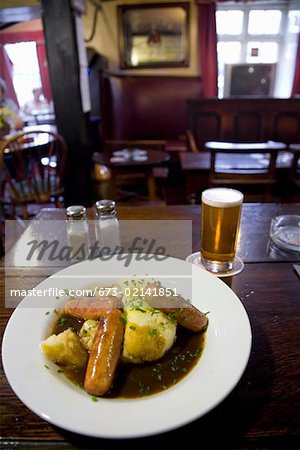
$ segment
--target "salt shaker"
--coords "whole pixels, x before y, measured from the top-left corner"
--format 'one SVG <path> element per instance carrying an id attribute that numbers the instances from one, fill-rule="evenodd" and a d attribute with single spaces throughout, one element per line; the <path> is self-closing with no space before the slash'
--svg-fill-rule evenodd
<path id="1" fill-rule="evenodd" d="M 117 216 L 116 211 L 116 205 L 114 201 L 105 199 L 106 200 L 100 200 L 96 202 L 97 225 L 96 226 L 96 237 L 100 245 L 100 251 L 105 247 L 105 253 L 114 253 L 116 248 L 116 247 L 120 245 L 120 238 L 119 225 Z"/>
<path id="2" fill-rule="evenodd" d="M 88 258 L 90 242 L 89 238 L 87 217 L 86 214 L 86 208 L 81 205 L 74 205 L 67 208 L 66 212 L 67 222 L 67 230 L 68 244 L 72 249 L 72 257 L 77 260 L 84 259 Z"/>

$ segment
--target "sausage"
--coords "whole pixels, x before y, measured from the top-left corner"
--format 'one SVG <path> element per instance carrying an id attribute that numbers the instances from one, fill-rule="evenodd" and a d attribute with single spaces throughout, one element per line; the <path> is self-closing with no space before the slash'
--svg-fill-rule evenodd
<path id="1" fill-rule="evenodd" d="M 207 326 L 208 320 L 206 315 L 200 311 L 181 296 L 173 297 L 171 298 L 167 296 L 159 296 L 153 295 L 156 289 L 157 293 L 161 286 L 154 284 L 149 284 L 146 289 L 154 290 L 153 294 L 145 295 L 145 299 L 150 306 L 158 309 L 167 314 L 172 314 L 172 317 L 181 325 L 185 328 L 195 332 L 200 332 Z"/>
<path id="2" fill-rule="evenodd" d="M 119 298 L 111 296 L 100 298 L 91 298 L 75 299 L 69 300 L 65 303 L 64 310 L 65 314 L 71 315 L 71 316 L 87 320 L 90 319 L 97 320 L 104 314 L 107 309 L 117 308 L 124 307 Z"/>
<path id="3" fill-rule="evenodd" d="M 119 360 L 122 347 L 125 327 L 123 322 L 121 321 L 122 313 L 119 309 L 106 310 L 106 311 L 100 318 L 92 345 L 85 376 L 84 385 L 85 390 L 91 395 L 100 396 L 106 393 L 110 388 L 112 384 L 116 368 Z"/>
<path id="4" fill-rule="evenodd" d="M 162 311 L 166 313 L 171 313 L 175 320 L 182 326 L 194 332 L 199 332 L 203 330 L 207 325 L 208 321 L 207 316 L 200 311 L 192 305 L 188 304 L 189 305 L 181 306 L 178 308 L 163 308 Z"/>

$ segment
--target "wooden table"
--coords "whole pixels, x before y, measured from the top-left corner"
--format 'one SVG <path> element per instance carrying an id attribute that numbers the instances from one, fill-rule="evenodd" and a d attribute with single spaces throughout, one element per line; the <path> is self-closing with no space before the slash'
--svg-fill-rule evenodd
<path id="1" fill-rule="evenodd" d="M 4 375 L 1 372 L 1 435 L 2 447 L 31 449 L 40 448 L 55 449 L 78 448 L 101 449 L 197 449 L 201 448 L 288 449 L 299 449 L 300 435 L 300 423 L 299 419 L 300 401 L 300 307 L 299 299 L 300 281 L 293 267 L 292 260 L 300 258 L 287 258 L 283 255 L 273 260 L 266 252 L 270 219 L 273 215 L 284 214 L 295 214 L 300 212 L 300 204 L 279 205 L 275 204 L 245 204 L 243 211 L 239 252 L 246 263 L 242 273 L 226 281 L 240 298 L 248 313 L 253 333 L 253 344 L 250 359 L 244 374 L 236 387 L 224 401 L 204 417 L 186 426 L 168 433 L 147 438 L 132 440 L 115 440 L 93 439 L 71 433 L 48 424 L 26 408 L 16 397 L 7 383 Z M 153 207 L 134 208 L 124 207 L 117 208 L 120 219 L 139 219 L 150 220 L 157 219 L 182 220 L 189 219 L 193 221 L 193 251 L 198 250 L 200 231 L 200 206 Z M 2 266 L 1 270 L 0 295 L 2 306 L 0 319 L 3 330 L 12 311 L 3 308 L 4 270 Z M 63 215 L 62 211 L 53 213 L 54 220 Z M 19 277 L 24 274 L 20 270 Z"/>
<path id="2" fill-rule="evenodd" d="M 156 201 L 156 193 L 155 180 L 153 172 L 154 167 L 163 165 L 170 160 L 170 156 L 166 152 L 158 150 L 150 150 L 145 150 L 147 159 L 144 161 L 136 160 L 131 157 L 122 161 L 112 161 L 113 153 L 93 153 L 93 162 L 106 165 L 112 170 L 112 178 L 111 182 L 112 188 L 112 194 L 113 198 L 116 198 L 117 175 L 127 173 L 145 173 L 146 175 L 148 194 L 149 201 Z M 133 148 L 128 151 L 131 152 Z"/>

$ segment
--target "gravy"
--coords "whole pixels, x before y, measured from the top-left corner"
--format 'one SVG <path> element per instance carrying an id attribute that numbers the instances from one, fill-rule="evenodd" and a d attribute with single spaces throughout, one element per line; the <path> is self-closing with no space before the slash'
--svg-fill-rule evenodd
<path id="1" fill-rule="evenodd" d="M 136 364 L 120 361 L 117 370 L 114 382 L 110 390 L 105 396 L 107 398 L 137 398 L 158 393 L 176 384 L 188 374 L 198 362 L 202 354 L 205 343 L 205 332 L 195 333 L 189 331 L 178 326 L 176 340 L 172 347 L 163 357 L 156 361 L 140 364 Z M 78 333 L 84 321 L 65 314 L 62 314 L 55 323 L 53 330 L 53 334 L 58 334 L 69 328 Z M 61 369 L 67 378 L 77 385 L 83 387 L 86 368 L 80 370 L 61 367 Z"/>

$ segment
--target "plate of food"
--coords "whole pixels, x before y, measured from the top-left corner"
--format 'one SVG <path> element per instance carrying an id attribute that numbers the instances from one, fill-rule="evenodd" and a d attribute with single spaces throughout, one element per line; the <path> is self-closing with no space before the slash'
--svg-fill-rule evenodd
<path id="1" fill-rule="evenodd" d="M 105 438 L 129 438 L 147 436 L 178 428 L 204 415 L 216 406 L 232 391 L 244 372 L 251 351 L 251 328 L 247 314 L 239 299 L 227 285 L 203 269 L 176 258 L 167 259 L 131 257 L 130 264 L 116 255 L 105 261 L 96 260 L 82 262 L 69 267 L 48 278 L 28 293 L 11 316 L 3 336 L 2 355 L 4 370 L 8 381 L 15 393 L 26 406 L 43 419 L 66 430 L 89 436 Z"/>

